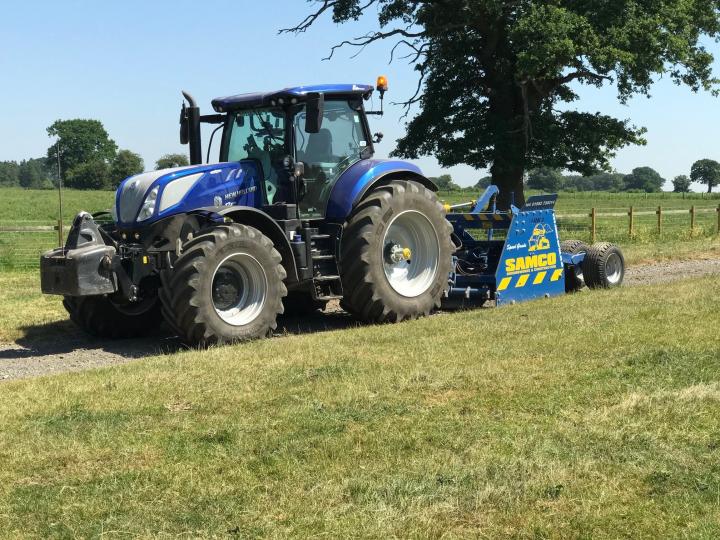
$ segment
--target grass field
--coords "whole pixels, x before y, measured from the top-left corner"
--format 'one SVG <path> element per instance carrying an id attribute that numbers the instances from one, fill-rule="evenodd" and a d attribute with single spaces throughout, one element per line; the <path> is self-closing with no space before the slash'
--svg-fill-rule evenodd
<path id="1" fill-rule="evenodd" d="M 643 251 L 688 252 L 686 241 L 705 243 L 717 237 L 718 216 L 716 210 L 720 202 L 720 194 L 689 194 L 685 196 L 667 193 L 659 194 L 561 193 L 557 205 L 560 231 L 563 238 L 576 238 L 590 242 L 590 220 L 587 214 L 594 205 L 600 213 L 597 223 L 597 238 L 622 244 L 642 246 Z M 0 189 L 0 269 L 31 269 L 39 267 L 39 253 L 58 245 L 57 233 L 51 230 L 16 232 L 9 230 L 15 227 L 53 226 L 57 219 L 57 192 L 51 191 L 14 189 Z M 112 204 L 114 193 L 109 191 L 90 191 L 64 190 L 64 211 L 66 230 L 75 214 L 82 209 L 92 212 L 107 210 Z M 631 204 L 637 212 L 655 211 L 661 204 L 665 211 L 683 210 L 683 212 L 666 215 L 663 220 L 663 235 L 657 234 L 657 219 L 655 215 L 638 215 L 635 219 L 635 229 L 632 239 L 628 234 L 628 218 L 624 215 Z M 442 199 L 454 203 L 471 198 L 469 193 L 439 193 Z M 695 229 L 691 230 L 688 210 L 694 204 L 698 210 Z M 606 216 L 602 213 L 613 213 L 622 215 Z"/>
<path id="2" fill-rule="evenodd" d="M 0 537 L 164 537 L 581 538 L 717 538 L 720 534 L 720 339 L 717 332 L 720 277 L 657 286 L 581 294 L 510 307 L 437 316 L 410 323 L 283 337 L 232 347 L 149 358 L 121 367 L 2 384 L 0 394 Z M 55 318 L 40 303 L 30 275 L 2 273 L 0 289 L 15 293 L 0 296 L 2 313 L 35 310 L 35 325 Z M 22 333 L 27 320 L 3 318 L 4 332 Z"/>

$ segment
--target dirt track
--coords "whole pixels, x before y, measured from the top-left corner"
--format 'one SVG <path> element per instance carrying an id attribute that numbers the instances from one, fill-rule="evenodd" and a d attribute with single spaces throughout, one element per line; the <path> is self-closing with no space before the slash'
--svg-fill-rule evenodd
<path id="1" fill-rule="evenodd" d="M 0 381 L 24 378 L 69 371 L 75 371 L 127 362 L 150 355 L 178 351 L 181 347 L 179 341 L 170 335 L 158 337 L 109 342 L 88 338 L 68 322 L 52 323 L 51 328 L 39 327 L 27 332 L 25 337 L 12 344 L 0 344 Z M 683 279 L 720 273 L 720 258 L 684 261 L 668 261 L 630 267 L 625 278 L 625 286 L 662 283 Z M 306 333 L 345 328 L 357 324 L 336 305 L 330 305 L 326 313 L 312 317 L 280 319 L 277 333 Z"/>

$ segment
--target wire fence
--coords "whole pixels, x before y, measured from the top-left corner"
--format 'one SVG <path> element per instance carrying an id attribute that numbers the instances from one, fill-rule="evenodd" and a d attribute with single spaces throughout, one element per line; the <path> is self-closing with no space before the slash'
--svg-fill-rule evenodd
<path id="1" fill-rule="evenodd" d="M 678 208 L 675 199 L 670 207 L 637 205 L 622 207 L 615 203 L 609 207 L 596 206 L 590 209 L 567 207 L 556 214 L 561 238 L 571 238 L 592 242 L 600 240 L 621 243 L 649 243 L 661 240 L 683 240 L 720 235 L 720 205 L 699 204 Z M 60 231 L 58 222 L 38 221 L 0 221 L 0 270 L 30 270 L 38 268 L 41 253 L 62 244 L 61 238 L 65 236 L 71 223 L 64 223 Z M 501 239 L 502 234 L 495 237 Z"/>

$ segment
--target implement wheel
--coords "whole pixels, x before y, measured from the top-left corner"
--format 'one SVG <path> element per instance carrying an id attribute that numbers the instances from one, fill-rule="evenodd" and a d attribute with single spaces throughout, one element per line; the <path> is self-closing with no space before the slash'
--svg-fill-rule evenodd
<path id="1" fill-rule="evenodd" d="M 445 218 L 445 212 L 434 193 L 421 185 L 410 181 L 395 181 L 370 193 L 355 209 L 345 225 L 341 247 L 340 273 L 345 294 L 340 306 L 359 319 L 368 322 L 395 322 L 427 315 L 440 304 L 443 293 L 447 287 L 454 249 L 451 239 L 452 227 Z"/>
<path id="2" fill-rule="evenodd" d="M 192 345 L 206 346 L 248 340 L 268 336 L 276 326 L 277 315 L 283 312 L 282 298 L 288 293 L 283 282 L 286 276 L 280 255 L 274 247 L 272 241 L 255 228 L 238 224 L 216 226 L 199 233 L 183 247 L 183 252 L 175 262 L 173 271 L 163 273 L 163 286 L 160 295 L 164 315 L 172 327 L 177 330 L 184 341 Z"/>
<path id="3" fill-rule="evenodd" d="M 156 297 L 149 298 L 136 303 L 122 305 L 113 303 L 107 296 L 94 296 L 78 297 L 64 296 L 63 305 L 68 312 L 72 321 L 83 330 L 89 334 L 97 337 L 114 339 L 140 337 L 147 335 L 155 331 L 163 321 L 159 303 Z"/>
<path id="4" fill-rule="evenodd" d="M 567 293 L 574 293 L 586 286 L 582 265 L 577 266 L 565 265 L 565 289 Z M 587 253 L 588 247 L 585 243 L 579 240 L 566 240 L 561 243 L 561 252 L 566 254 L 575 255 L 582 253 Z"/>
<path id="5" fill-rule="evenodd" d="M 620 286 L 623 282 L 625 271 L 625 261 L 621 250 L 616 246 L 610 243 L 596 243 L 589 247 L 585 258 L 583 262 L 583 272 L 586 283 L 588 287 L 593 289 L 600 288 L 611 288 Z"/>

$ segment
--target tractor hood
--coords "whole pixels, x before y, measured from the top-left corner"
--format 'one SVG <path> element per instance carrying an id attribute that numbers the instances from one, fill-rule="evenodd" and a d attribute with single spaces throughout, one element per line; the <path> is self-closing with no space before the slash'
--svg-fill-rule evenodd
<path id="1" fill-rule="evenodd" d="M 213 164 L 188 166 L 147 172 L 127 178 L 118 187 L 113 215 L 116 222 L 121 228 L 130 228 L 143 227 L 148 224 L 175 214 L 192 211 L 198 208 L 239 204 L 254 206 L 260 204 L 258 165 L 251 161 L 242 161 Z"/>

